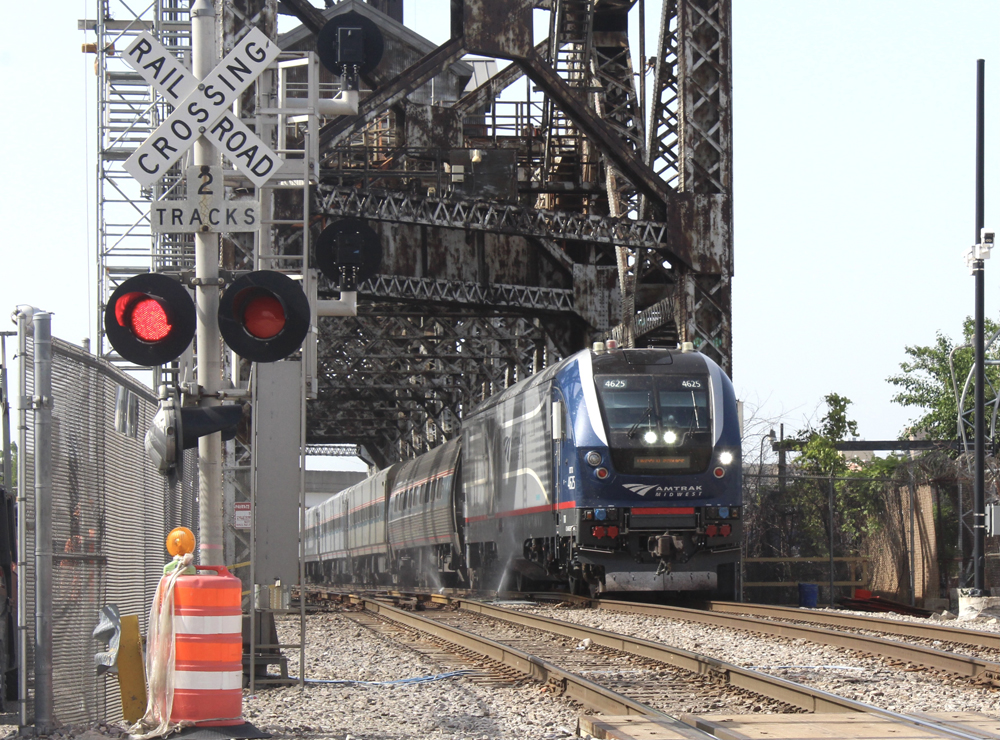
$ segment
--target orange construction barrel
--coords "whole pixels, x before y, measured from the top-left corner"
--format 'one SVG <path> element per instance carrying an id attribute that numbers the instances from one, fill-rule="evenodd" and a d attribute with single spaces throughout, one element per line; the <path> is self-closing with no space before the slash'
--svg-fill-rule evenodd
<path id="1" fill-rule="evenodd" d="M 197 570 L 214 570 L 216 575 L 180 575 L 174 585 L 174 618 L 175 652 L 174 693 L 171 722 L 192 722 L 201 726 L 225 726 L 242 724 L 242 643 L 241 582 L 223 566 L 198 566 Z"/>

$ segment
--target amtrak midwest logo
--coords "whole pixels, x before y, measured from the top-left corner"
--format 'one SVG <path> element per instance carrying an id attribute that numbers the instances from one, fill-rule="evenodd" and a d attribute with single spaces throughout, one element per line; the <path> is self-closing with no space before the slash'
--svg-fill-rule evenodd
<path id="1" fill-rule="evenodd" d="M 652 492 L 652 497 L 683 498 L 699 497 L 703 494 L 702 485 L 680 486 L 672 486 L 637 484 L 625 484 L 624 487 L 632 492 L 644 497 Z"/>

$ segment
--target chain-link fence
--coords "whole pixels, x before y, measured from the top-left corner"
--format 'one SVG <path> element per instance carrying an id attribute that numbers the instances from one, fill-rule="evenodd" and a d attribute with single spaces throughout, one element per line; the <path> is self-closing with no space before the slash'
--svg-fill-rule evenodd
<path id="1" fill-rule="evenodd" d="M 903 603 L 931 605 L 931 600 L 947 599 L 952 588 L 970 586 L 972 545 L 971 486 L 960 464 L 946 453 L 931 453 L 900 463 L 888 478 L 864 475 L 810 476 L 790 468 L 779 476 L 776 466 L 748 467 L 744 474 L 744 598 L 749 601 L 792 604 L 799 599 L 799 583 L 817 585 L 820 604 L 831 604 L 861 588 Z M 987 587 L 1000 588 L 1000 562 L 997 555 L 1000 538 L 987 538 Z"/>
<path id="2" fill-rule="evenodd" d="M 97 677 L 93 654 L 106 648 L 92 637 L 100 606 L 117 603 L 121 614 L 139 614 L 141 631 L 145 632 L 149 608 L 165 560 L 164 539 L 171 528 L 182 525 L 195 529 L 197 476 L 194 457 L 188 454 L 182 480 L 167 480 L 151 467 L 143 450 L 143 437 L 158 406 L 153 393 L 133 378 L 78 347 L 53 338 L 52 397 L 52 475 L 53 567 L 53 710 L 58 722 L 73 723 L 121 717 L 118 683 L 114 676 Z M 25 571 L 18 576 L 26 580 L 29 654 L 25 656 L 29 683 L 29 699 L 33 696 L 34 592 L 34 419 L 29 409 L 26 444 L 24 448 L 27 534 Z M 27 356 L 20 358 L 19 367 L 27 373 L 27 396 L 33 396 L 33 350 L 29 339 Z M 34 711 L 30 700 L 28 716 L 30 722 Z"/>

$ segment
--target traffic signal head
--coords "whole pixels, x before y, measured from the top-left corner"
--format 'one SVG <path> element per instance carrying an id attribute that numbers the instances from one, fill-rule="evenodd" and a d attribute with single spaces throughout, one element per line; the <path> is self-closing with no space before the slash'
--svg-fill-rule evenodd
<path id="1" fill-rule="evenodd" d="M 326 69 L 337 75 L 345 75 L 356 81 L 356 75 L 369 73 L 380 63 L 384 52 L 384 37 L 378 26 L 370 19 L 352 11 L 337 16 L 327 22 L 321 30 L 317 38 L 317 52 L 321 62 Z"/>
<path id="2" fill-rule="evenodd" d="M 137 365 L 150 366 L 162 365 L 175 359 L 184 352 L 193 339 L 196 327 L 196 313 L 194 303 L 187 290 L 175 279 L 156 273 L 136 275 L 125 281 L 113 292 L 105 309 L 104 324 L 108 341 L 121 357 Z"/>
<path id="3" fill-rule="evenodd" d="M 381 264 L 382 254 L 381 242 L 376 232 L 361 219 L 345 218 L 335 222 L 323 230 L 316 241 L 316 263 L 320 270 L 343 291 L 356 291 L 358 284 L 376 275 Z"/>
<path id="4" fill-rule="evenodd" d="M 257 362 L 271 362 L 283 359 L 297 350 L 308 332 L 310 323 L 310 309 L 308 301 L 299 283 L 281 273 L 270 271 L 256 271 L 240 277 L 230 285 L 220 299 L 218 319 L 221 334 L 228 346 L 245 359 Z"/>
<path id="5" fill-rule="evenodd" d="M 144 443 L 147 454 L 160 474 L 168 475 L 180 465 L 183 450 L 196 447 L 199 438 L 220 431 L 224 441 L 234 438 L 243 415 L 242 405 L 224 405 L 209 407 L 181 407 L 176 396 L 171 396 L 161 400 L 157 411 L 145 436 Z"/>

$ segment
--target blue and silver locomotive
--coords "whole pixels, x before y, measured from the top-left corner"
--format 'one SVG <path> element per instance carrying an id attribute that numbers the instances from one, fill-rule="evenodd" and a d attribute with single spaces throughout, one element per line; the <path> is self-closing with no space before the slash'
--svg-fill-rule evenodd
<path id="1" fill-rule="evenodd" d="M 384 541 L 365 545 L 386 552 L 382 571 L 360 575 L 370 581 L 526 589 L 565 585 L 578 594 L 623 591 L 711 591 L 731 597 L 736 584 L 741 530 L 741 443 L 737 403 L 731 382 L 712 360 L 689 349 L 598 349 L 581 351 L 492 397 L 464 417 L 461 438 L 386 471 Z M 357 573 L 350 549 L 322 553 L 319 538 L 306 536 L 314 546 L 312 574 Z M 354 488 L 336 495 L 351 497 Z"/>

